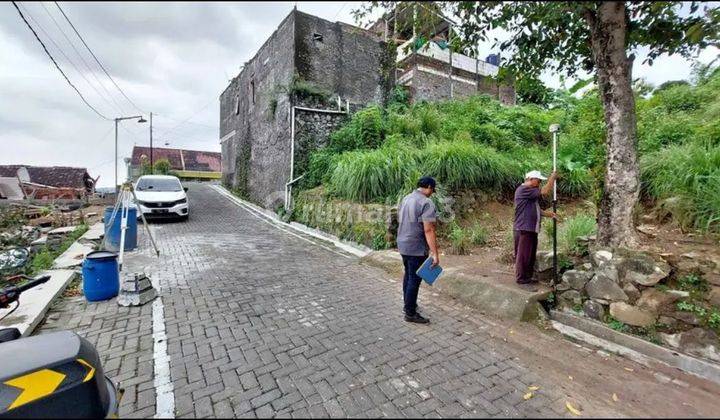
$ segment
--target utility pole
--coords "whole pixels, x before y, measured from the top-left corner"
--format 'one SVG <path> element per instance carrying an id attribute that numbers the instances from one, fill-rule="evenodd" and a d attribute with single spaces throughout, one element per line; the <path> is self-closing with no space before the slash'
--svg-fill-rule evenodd
<path id="1" fill-rule="evenodd" d="M 153 173 L 154 175 L 154 171 L 153 150 L 153 138 L 152 117 L 152 112 L 150 112 L 149 117 L 150 137 L 150 166 Z"/>
<path id="2" fill-rule="evenodd" d="M 143 123 L 148 122 L 141 116 L 133 116 L 131 117 L 119 117 L 114 119 L 115 127 L 115 189 L 116 195 L 118 192 L 118 133 L 118 126 L 119 122 L 123 120 L 134 119 L 138 119 L 138 123 Z"/>
<path id="3" fill-rule="evenodd" d="M 118 193 L 118 170 L 117 166 L 118 154 L 118 125 L 119 119 L 115 117 L 114 121 L 115 125 L 115 149 L 114 147 L 115 153 L 115 179 L 114 177 L 115 185 L 114 183 L 115 187 L 116 196 Z"/>

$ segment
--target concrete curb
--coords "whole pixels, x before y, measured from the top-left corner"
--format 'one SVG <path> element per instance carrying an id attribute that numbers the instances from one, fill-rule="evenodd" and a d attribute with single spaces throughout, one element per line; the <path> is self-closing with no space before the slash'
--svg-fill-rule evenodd
<path id="1" fill-rule="evenodd" d="M 103 224 L 99 222 L 94 225 L 64 252 L 53 261 L 52 269 L 41 273 L 41 275 L 50 275 L 51 279 L 47 282 L 23 293 L 20 298 L 20 306 L 7 318 L 0 322 L 0 328 L 18 328 L 23 337 L 31 335 L 48 311 L 54 300 L 64 292 L 70 282 L 76 277 L 78 268 L 86 254 L 94 250 L 92 242 L 103 235 Z M 0 317 L 9 312 L 9 310 L 0 310 Z"/>
<path id="2" fill-rule="evenodd" d="M 31 335 L 34 330 L 44 317 L 54 300 L 61 295 L 71 281 L 75 278 L 76 274 L 74 270 L 50 270 L 42 273 L 42 275 L 51 275 L 51 279 L 47 282 L 23 293 L 20 298 L 20 305 L 16 311 L 11 315 L 0 322 L 0 328 L 18 328 L 23 337 Z M 2 309 L 0 312 L 0 317 L 9 312 L 11 309 Z"/>
<path id="3" fill-rule="evenodd" d="M 599 322 L 572 314 L 553 310 L 551 314 L 552 325 L 558 331 L 563 334 L 587 343 L 624 356 L 648 367 L 652 361 L 670 366 L 711 381 L 720 384 L 720 365 L 691 356 L 657 345 L 636 337 L 616 331 Z"/>
<path id="4" fill-rule="evenodd" d="M 331 243 L 336 247 L 346 252 L 361 258 L 369 254 L 372 250 L 362 245 L 342 240 L 335 236 L 314 228 L 295 222 L 287 223 L 281 220 L 277 214 L 247 201 L 237 197 L 224 187 L 220 185 L 211 185 L 210 187 L 242 207 L 256 215 L 265 219 L 281 228 L 287 228 Z"/>
<path id="5" fill-rule="evenodd" d="M 476 276 L 472 276 L 451 267 L 445 269 L 438 280 L 432 287 L 439 292 L 454 298 L 470 306 L 497 317 L 519 321 L 532 321 L 543 315 L 547 316 L 539 302 L 548 298 L 551 290 L 542 290 L 532 293 Z M 399 252 L 386 250 L 374 252 L 365 257 L 361 260 L 370 265 L 380 268 L 393 275 L 402 275 L 402 261 Z"/>

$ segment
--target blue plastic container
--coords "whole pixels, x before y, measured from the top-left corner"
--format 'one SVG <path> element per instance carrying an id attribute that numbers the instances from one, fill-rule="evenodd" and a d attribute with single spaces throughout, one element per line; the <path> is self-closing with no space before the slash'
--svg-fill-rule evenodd
<path id="1" fill-rule="evenodd" d="M 109 251 L 95 251 L 86 255 L 82 265 L 83 289 L 85 296 L 88 301 L 100 301 L 109 299 L 118 295 L 119 289 L 119 270 L 117 258 L 117 254 Z"/>
<path id="2" fill-rule="evenodd" d="M 120 248 L 121 232 L 121 222 L 122 220 L 121 209 L 118 210 L 112 225 L 108 232 L 108 224 L 112 215 L 113 207 L 106 207 L 104 215 L 104 222 L 107 238 L 105 242 L 105 248 L 110 251 L 119 252 Z M 128 212 L 127 228 L 125 238 L 124 250 L 129 251 L 134 250 L 137 246 L 137 207 L 129 207 Z"/>

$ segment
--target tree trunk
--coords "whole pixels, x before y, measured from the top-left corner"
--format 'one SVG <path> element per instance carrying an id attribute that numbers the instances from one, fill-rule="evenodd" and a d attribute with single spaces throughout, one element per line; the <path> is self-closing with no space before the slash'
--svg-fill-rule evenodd
<path id="1" fill-rule="evenodd" d="M 633 211 L 639 199 L 639 169 L 637 155 L 636 121 L 635 104 L 631 83 L 632 59 L 627 57 L 626 50 L 627 29 L 624 2 L 601 2 L 595 13 L 588 13 L 586 17 L 591 29 L 591 44 L 594 62 L 597 70 L 598 84 L 603 104 L 607 136 L 606 141 L 607 155 L 604 188 L 599 210 L 597 240 L 599 245 L 631 247 L 637 243 L 633 217 Z"/>

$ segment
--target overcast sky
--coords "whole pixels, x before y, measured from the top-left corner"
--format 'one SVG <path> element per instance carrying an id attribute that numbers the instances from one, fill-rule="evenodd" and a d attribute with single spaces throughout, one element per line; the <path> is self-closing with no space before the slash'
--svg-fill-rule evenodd
<path id="1" fill-rule="evenodd" d="M 100 113 L 110 118 L 153 112 L 154 145 L 220 152 L 218 131 L 219 95 L 244 62 L 251 57 L 293 7 L 294 2 L 232 3 L 59 3 L 110 74 L 139 110 L 120 94 L 89 55 L 52 2 L 37 3 L 20 3 L 21 9 L 69 78 Z M 64 80 L 21 19 L 11 3 L 2 3 L 0 9 L 0 164 L 59 165 L 86 167 L 93 177 L 100 175 L 99 186 L 112 186 L 114 179 L 114 123 L 101 118 L 90 110 Z M 634 77 L 643 77 L 655 85 L 668 80 L 687 79 L 691 64 L 680 57 L 662 57 L 652 67 L 636 65 Z M 124 157 L 129 156 L 133 145 L 149 145 L 149 125 L 125 120 L 119 132 L 119 181 L 125 180 Z M 352 2 L 297 2 L 298 9 L 326 19 L 354 23 L 350 11 L 358 6 Z M 708 63 L 719 53 L 716 49 L 701 53 L 700 60 Z M 549 74 L 544 77 L 549 85 L 557 86 L 557 78 Z M 482 57 L 491 52 L 489 43 L 481 48 Z"/>

